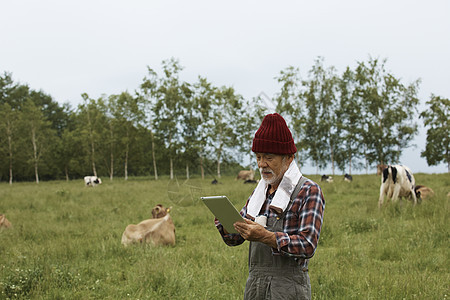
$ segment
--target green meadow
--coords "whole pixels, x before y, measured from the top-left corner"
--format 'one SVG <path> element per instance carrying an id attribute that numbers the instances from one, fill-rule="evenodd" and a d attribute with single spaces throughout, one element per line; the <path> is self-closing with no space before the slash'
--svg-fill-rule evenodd
<path id="1" fill-rule="evenodd" d="M 5 214 L 14 228 L 0 230 L 0 299 L 242 299 L 248 271 L 247 265 L 248 243 L 235 247 L 226 247 L 214 226 L 212 213 L 197 199 L 202 195 L 227 195 L 239 210 L 255 186 L 244 184 L 230 176 L 221 179 L 217 185 L 211 185 L 210 180 L 192 179 L 186 182 L 177 182 L 164 178 L 157 181 L 147 178 L 116 179 L 112 182 L 105 178 L 102 185 L 88 189 L 82 180 L 29 183 L 0 184 L 0 212 Z M 306 176 L 321 184 L 326 201 L 325 217 L 318 248 L 310 263 L 310 274 L 313 299 L 450 299 L 450 214 L 449 210 L 450 174 L 415 174 L 417 184 L 425 185 L 435 190 L 435 196 L 416 206 L 404 199 L 395 204 L 388 200 L 380 210 L 378 204 L 380 177 L 375 175 L 354 175 L 352 183 L 343 182 L 342 176 L 336 176 L 333 183 L 320 183 L 319 176 Z M 172 206 L 171 215 L 176 227 L 176 247 L 158 247 L 147 245 L 121 246 L 121 236 L 126 226 L 150 218 L 151 209 L 157 204 Z"/>

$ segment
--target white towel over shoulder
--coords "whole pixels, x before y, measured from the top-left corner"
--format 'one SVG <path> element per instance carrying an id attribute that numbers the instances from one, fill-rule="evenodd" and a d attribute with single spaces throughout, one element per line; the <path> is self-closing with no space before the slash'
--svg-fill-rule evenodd
<path id="1" fill-rule="evenodd" d="M 291 194 L 292 194 L 298 182 L 302 175 L 294 159 L 290 165 L 287 171 L 286 171 L 280 184 L 271 203 L 271 207 L 284 211 L 287 207 L 290 201 Z M 267 182 L 263 179 L 261 179 L 250 199 L 247 208 L 247 214 L 253 217 L 257 217 L 262 206 L 265 201 L 268 186 Z"/>

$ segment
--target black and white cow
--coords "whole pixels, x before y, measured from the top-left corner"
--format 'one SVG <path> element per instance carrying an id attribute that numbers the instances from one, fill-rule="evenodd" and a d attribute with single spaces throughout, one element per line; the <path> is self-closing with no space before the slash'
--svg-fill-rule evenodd
<path id="1" fill-rule="evenodd" d="M 351 182 L 352 182 L 352 176 L 346 173 L 344 176 L 344 181 Z"/>
<path id="2" fill-rule="evenodd" d="M 93 187 L 97 185 L 102 183 L 101 179 L 99 177 L 95 176 L 85 176 L 84 178 L 85 186 L 89 186 Z"/>
<path id="3" fill-rule="evenodd" d="M 321 181 L 332 182 L 333 182 L 333 180 L 332 176 L 324 175 L 322 175 L 321 180 Z"/>
<path id="4" fill-rule="evenodd" d="M 386 195 L 389 199 L 390 197 L 392 201 L 396 201 L 402 197 L 412 197 L 414 204 L 417 204 L 417 200 L 415 190 L 415 180 L 413 174 L 409 168 L 405 166 L 401 165 L 388 165 L 388 167 L 383 170 L 381 181 L 379 203 L 379 207 L 383 206 L 383 202 Z"/>

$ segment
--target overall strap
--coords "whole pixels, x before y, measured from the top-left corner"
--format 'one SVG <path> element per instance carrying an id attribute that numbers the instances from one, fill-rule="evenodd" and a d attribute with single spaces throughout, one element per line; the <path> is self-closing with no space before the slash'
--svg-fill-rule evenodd
<path id="1" fill-rule="evenodd" d="M 294 189 L 293 193 L 291 194 L 290 201 L 288 205 L 283 213 L 282 217 L 283 219 L 285 215 L 288 210 L 288 209 L 291 205 L 293 201 L 297 196 L 304 183 L 309 179 L 301 175 L 301 177 L 298 182 L 295 188 Z"/>
<path id="2" fill-rule="evenodd" d="M 291 197 L 289 205 L 290 206 L 295 198 L 296 198 L 301 189 L 303 185 L 308 179 L 302 175 L 297 184 L 292 194 L 291 193 Z M 303 259 L 295 258 L 302 271 L 307 272 L 308 270 L 308 264 L 309 260 L 307 259 Z M 287 209 L 286 209 L 283 217 L 283 219 L 287 211 Z"/>
<path id="3" fill-rule="evenodd" d="M 292 202 L 295 199 L 299 192 L 302 186 L 302 185 L 309 179 L 303 176 L 302 175 L 298 182 L 292 194 L 291 195 L 290 201 Z"/>

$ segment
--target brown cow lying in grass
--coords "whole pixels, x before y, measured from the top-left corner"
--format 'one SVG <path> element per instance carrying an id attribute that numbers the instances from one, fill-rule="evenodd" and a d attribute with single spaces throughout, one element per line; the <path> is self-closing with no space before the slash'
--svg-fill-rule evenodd
<path id="1" fill-rule="evenodd" d="M 145 220 L 136 225 L 132 224 L 128 225 L 122 235 L 122 244 L 126 246 L 135 243 L 150 243 L 154 245 L 175 245 L 175 227 L 173 221 L 168 213 L 170 209 L 166 209 L 160 203 L 152 209 L 153 219 Z"/>
<path id="2" fill-rule="evenodd" d="M 433 197 L 434 196 L 434 192 L 431 188 L 421 185 L 416 185 L 415 188 L 415 192 L 417 199 L 421 199 L 421 200 Z"/>
<path id="3" fill-rule="evenodd" d="M 0 228 L 11 228 L 12 226 L 12 225 L 8 220 L 4 214 L 0 214 Z"/>
<path id="4" fill-rule="evenodd" d="M 237 174 L 236 180 L 241 179 L 245 181 L 248 180 L 254 180 L 255 171 L 252 169 L 250 170 L 243 170 L 239 171 L 238 176 Z"/>

